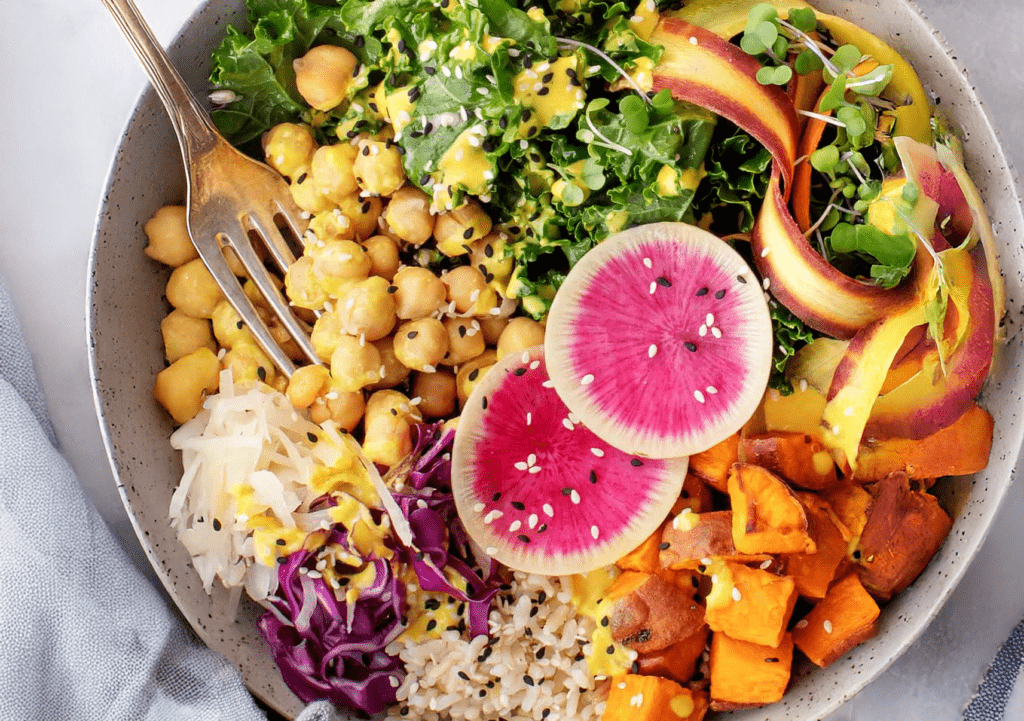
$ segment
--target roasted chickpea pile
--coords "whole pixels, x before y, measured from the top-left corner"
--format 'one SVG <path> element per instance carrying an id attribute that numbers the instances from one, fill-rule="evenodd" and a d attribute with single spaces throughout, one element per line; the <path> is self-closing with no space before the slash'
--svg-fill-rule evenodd
<path id="1" fill-rule="evenodd" d="M 230 368 L 236 384 L 264 383 L 286 394 L 295 408 L 306 410 L 313 422 L 331 421 L 360 436 L 369 459 L 390 467 L 411 450 L 410 425 L 422 420 L 455 419 L 476 383 L 499 358 L 543 342 L 544 325 L 526 317 L 512 317 L 517 304 L 503 295 L 512 272 L 512 258 L 504 258 L 505 234 L 474 199 L 452 210 L 435 210 L 428 195 L 407 182 L 399 148 L 388 125 L 378 135 L 347 133 L 339 143 L 319 146 L 310 127 L 285 122 L 267 131 L 262 140 L 266 162 L 287 178 L 293 199 L 309 217 L 303 253 L 282 279 L 282 288 L 297 314 L 312 325 L 311 343 L 323 365 L 303 365 L 288 379 L 276 369 L 224 297 L 189 241 L 182 206 L 162 207 L 145 226 L 150 256 L 174 268 L 165 293 L 173 309 L 161 324 L 168 367 L 158 375 L 154 394 L 179 424 L 198 413 L 205 395 L 216 391 L 220 369 Z M 312 107 L 324 109 L 348 88 L 316 80 L 334 67 L 353 67 L 333 49 L 317 48 L 296 65 L 300 90 Z M 247 281 L 242 285 L 280 344 L 297 363 L 306 360 L 277 322 L 254 285 Z"/>

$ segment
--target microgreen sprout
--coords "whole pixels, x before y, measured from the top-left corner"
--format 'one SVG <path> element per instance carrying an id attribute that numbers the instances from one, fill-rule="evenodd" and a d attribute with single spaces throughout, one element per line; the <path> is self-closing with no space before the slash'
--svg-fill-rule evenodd
<path id="1" fill-rule="evenodd" d="M 633 154 L 631 150 L 611 140 L 601 133 L 594 124 L 591 116 L 591 112 L 602 109 L 608 105 L 608 100 L 605 98 L 598 98 L 588 104 L 584 114 L 584 119 L 592 136 L 585 134 L 589 131 L 580 131 L 579 135 L 579 139 L 586 143 L 595 144 L 613 150 L 620 152 L 628 156 Z"/>
<path id="2" fill-rule="evenodd" d="M 574 47 L 578 48 L 582 48 L 593 53 L 609 64 L 618 74 L 628 82 L 639 96 L 647 103 L 651 102 L 644 91 L 631 76 L 608 55 L 598 48 L 587 43 L 569 38 L 558 37 L 556 39 L 559 45 L 564 48 Z"/>

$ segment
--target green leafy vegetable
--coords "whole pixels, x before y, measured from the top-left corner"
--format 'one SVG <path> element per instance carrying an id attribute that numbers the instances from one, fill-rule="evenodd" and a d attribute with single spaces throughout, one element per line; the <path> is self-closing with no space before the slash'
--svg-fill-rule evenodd
<path id="1" fill-rule="evenodd" d="M 776 301 L 770 301 L 769 308 L 775 342 L 772 369 L 769 379 L 769 387 L 778 390 L 783 396 L 793 393 L 792 383 L 785 377 L 785 369 L 790 359 L 796 352 L 819 336 L 807 327 L 787 309 Z"/>
<path id="2" fill-rule="evenodd" d="M 830 237 L 830 243 L 832 250 L 838 253 L 857 253 L 869 256 L 876 261 L 870 268 L 871 277 L 879 281 L 883 287 L 893 287 L 907 275 L 916 254 L 917 244 L 910 234 L 890 235 L 871 225 L 854 225 L 844 222 L 836 225 Z"/>

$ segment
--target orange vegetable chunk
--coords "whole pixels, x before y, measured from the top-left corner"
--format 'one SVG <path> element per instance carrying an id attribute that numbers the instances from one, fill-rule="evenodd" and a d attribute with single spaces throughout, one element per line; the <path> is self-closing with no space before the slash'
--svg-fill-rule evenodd
<path id="1" fill-rule="evenodd" d="M 907 476 L 904 472 L 894 472 L 874 486 L 872 503 L 867 514 L 867 521 L 860 538 L 859 549 L 861 555 L 857 571 L 864 586 L 876 598 L 887 600 L 910 585 L 925 568 L 948 534 L 952 525 L 951 519 L 939 505 L 935 497 L 925 492 L 911 490 Z"/>
<path id="2" fill-rule="evenodd" d="M 728 490 L 733 511 L 732 532 L 734 545 L 740 553 L 754 554 L 789 553 L 810 553 L 817 549 L 808 532 L 808 518 L 802 503 L 783 480 L 767 469 L 746 463 L 735 463 L 729 473 Z"/>
<path id="3" fill-rule="evenodd" d="M 739 449 L 740 456 L 745 461 L 765 468 L 781 476 L 793 484 L 811 490 L 819 490 L 836 486 L 839 482 L 834 462 L 828 448 L 817 438 L 806 433 L 774 432 L 741 439 Z"/>
<path id="4" fill-rule="evenodd" d="M 724 711 L 757 707 L 778 701 L 782 698 L 790 678 L 794 645 L 791 634 L 786 633 L 777 649 L 731 638 L 723 633 L 713 633 L 710 652 L 710 684 L 711 710 Z"/>
<path id="5" fill-rule="evenodd" d="M 713 631 L 723 633 L 732 638 L 774 648 L 778 647 L 782 641 L 797 598 L 794 580 L 788 576 L 780 576 L 766 571 L 730 562 L 714 563 L 707 571 L 712 574 L 712 588 L 706 599 L 705 619 Z"/>
<path id="6" fill-rule="evenodd" d="M 605 599 L 611 605 L 606 612 L 613 640 L 639 653 L 645 653 L 666 648 L 697 631 L 704 624 L 704 608 L 694 600 L 692 590 L 683 588 L 656 575 L 627 571 L 616 578 Z"/>
<path id="7" fill-rule="evenodd" d="M 876 621 L 880 612 L 878 605 L 869 593 L 865 590 L 856 573 L 849 573 L 834 585 L 820 602 L 797 624 L 792 634 L 794 643 L 814 664 L 824 668 L 843 656 L 856 645 L 874 636 L 876 632 Z"/>
<path id="8" fill-rule="evenodd" d="M 807 510 L 810 536 L 818 549 L 813 553 L 789 554 L 785 556 L 785 573 L 795 581 L 798 594 L 807 598 L 820 599 L 824 597 L 830 585 L 847 559 L 850 536 L 849 532 L 827 502 L 813 493 L 801 493 L 797 494 Z"/>
<path id="9" fill-rule="evenodd" d="M 733 513 L 729 511 L 716 511 L 698 514 L 685 511 L 664 526 L 658 561 L 662 568 L 693 570 L 713 560 L 726 558 L 738 561 L 761 561 L 767 559 L 768 555 L 760 554 L 749 555 L 738 553 L 733 542 Z"/>
<path id="10" fill-rule="evenodd" d="M 821 492 L 819 496 L 828 502 L 850 534 L 854 542 L 858 540 L 867 521 L 867 512 L 873 500 L 871 494 L 858 484 L 851 482 L 845 482 L 837 488 Z"/>
<path id="11" fill-rule="evenodd" d="M 919 440 L 896 438 L 880 440 L 869 439 L 861 444 L 855 478 L 863 483 L 881 480 L 894 471 L 904 471 L 910 479 L 927 479 L 944 476 L 971 474 L 984 469 L 987 465 L 991 448 L 994 421 L 991 414 L 974 404 L 951 425 Z"/>
<path id="12" fill-rule="evenodd" d="M 702 721 L 708 707 L 708 697 L 702 692 L 686 688 L 667 678 L 634 674 L 625 674 L 613 677 L 602 721 Z"/>
<path id="13" fill-rule="evenodd" d="M 706 649 L 710 630 L 707 625 L 701 625 L 695 632 L 664 649 L 646 654 L 639 654 L 637 661 L 639 673 L 670 678 L 682 684 L 688 683 L 693 676 L 703 653 Z"/>
<path id="14" fill-rule="evenodd" d="M 739 433 L 737 432 L 707 450 L 690 456 L 689 461 L 689 472 L 720 492 L 726 493 L 729 470 L 738 459 Z"/>

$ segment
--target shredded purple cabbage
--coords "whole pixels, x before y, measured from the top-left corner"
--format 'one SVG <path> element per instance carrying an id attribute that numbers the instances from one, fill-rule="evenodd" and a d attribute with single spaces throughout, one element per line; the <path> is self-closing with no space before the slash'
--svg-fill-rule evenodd
<path id="1" fill-rule="evenodd" d="M 289 688 L 304 702 L 321 699 L 371 715 L 383 711 L 396 701 L 396 690 L 390 678 L 403 675 L 402 663 L 383 649 L 404 630 L 405 590 L 386 559 L 365 559 L 377 569 L 373 587 L 362 589 L 353 605 L 351 629 L 348 625 L 349 610 L 342 591 L 337 592 L 315 572 L 317 551 L 302 551 L 289 555 L 278 571 L 280 588 L 270 610 L 259 620 L 259 627 Z M 385 476 L 386 485 L 403 490 L 392 494 L 412 528 L 413 546 L 403 546 L 396 537 L 389 540 L 398 560 L 413 567 L 423 590 L 444 593 L 467 604 L 470 630 L 474 636 L 487 633 L 490 602 L 499 589 L 498 564 L 482 554 L 475 554 L 467 533 L 458 518 L 450 488 L 450 453 L 455 431 L 444 431 L 441 423 L 413 426 L 413 452 Z M 347 533 L 342 525 L 334 526 L 323 545 L 345 544 Z M 444 569 L 452 571 L 464 581 L 465 591 L 450 582 Z M 306 600 L 309 591 L 316 594 L 315 606 Z"/>
<path id="2" fill-rule="evenodd" d="M 352 611 L 352 626 L 348 626 L 348 608 L 346 602 L 338 599 L 333 588 L 321 578 L 308 577 L 308 572 L 315 569 L 317 554 L 310 551 L 300 551 L 290 555 L 280 567 L 278 600 L 270 601 L 278 613 L 268 612 L 259 621 L 259 627 L 289 688 L 304 702 L 326 699 L 339 706 L 360 710 L 371 715 L 383 711 L 397 699 L 391 677 L 400 677 L 403 671 L 401 661 L 384 653 L 384 647 L 401 633 L 405 599 L 404 590 L 394 575 L 389 561 L 378 559 L 367 560 L 376 568 L 376 579 L 371 587 L 361 589 Z M 298 621 L 309 587 L 316 593 L 316 605 L 306 624 Z M 345 544 L 346 532 L 336 525 L 324 544 Z"/>

